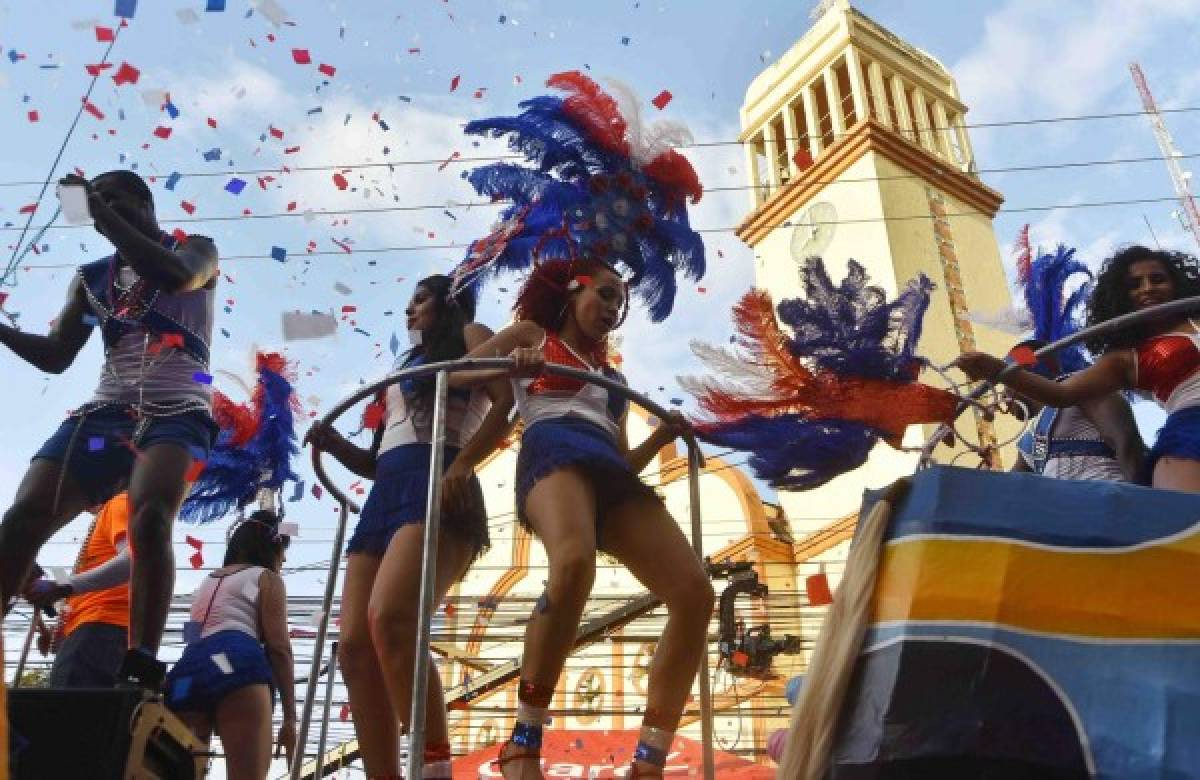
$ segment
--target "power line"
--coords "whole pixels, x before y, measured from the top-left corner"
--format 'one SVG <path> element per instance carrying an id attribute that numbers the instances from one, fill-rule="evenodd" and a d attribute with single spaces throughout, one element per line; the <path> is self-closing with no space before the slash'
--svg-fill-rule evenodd
<path id="1" fill-rule="evenodd" d="M 411 252 L 457 250 L 465 250 L 471 243 L 447 243 L 424 245 L 406 245 L 332 250 L 312 250 L 288 251 L 289 257 L 296 258 Z M 1001 208 L 997 213 L 1014 214 L 1138 205 L 1177 201 L 1176 196 L 1059 204 L 1040 206 Z M 935 219 L 932 214 L 918 214 L 880 217 L 870 217 L 809 222 L 804 225 L 847 225 L 889 222 L 924 221 Z M 243 254 L 239 255 L 227 255 L 220 258 L 222 262 L 233 261 L 274 259 L 268 254 Z M 76 263 L 54 264 L 21 264 L 21 269 L 61 269 L 78 267 Z M 735 233 L 736 227 L 695 229 L 697 233 L 705 234 Z M 982 211 L 949 212 L 945 217 L 990 216 Z M 771 227 L 770 231 L 797 226 L 790 220 Z"/>
<path id="2" fill-rule="evenodd" d="M 234 175 L 256 176 L 292 172 L 300 173 L 357 170 L 363 169 L 490 162 L 524 159 L 523 155 L 482 155 L 470 157 L 400 160 L 384 162 L 349 163 L 306 166 L 285 166 L 251 169 L 206 170 L 181 173 L 183 177 L 222 177 Z M 973 123 L 964 123 L 938 128 L 914 128 L 903 133 L 918 134 L 944 132 L 955 129 L 982 129 L 1105 120 L 1147 116 L 1146 110 L 1085 114 Z M 695 142 L 678 146 L 677 149 L 696 149 L 753 144 L 751 140 L 732 139 Z M 1170 109 L 1160 109 L 1160 113 L 1187 113 L 1200 112 L 1200 105 Z M 41 184 L 40 180 L 0 182 L 0 187 L 32 186 Z M 777 140 L 809 141 L 810 136 L 803 134 L 795 137 L 786 136 Z M 847 132 L 832 135 L 835 141 L 851 134 Z"/>
<path id="3" fill-rule="evenodd" d="M 367 214 L 379 214 L 425 211 L 443 211 L 455 208 L 470 210 L 476 208 L 496 208 L 509 205 L 506 201 L 453 201 L 437 204 L 425 204 L 353 208 L 329 210 L 293 210 L 254 214 L 237 214 L 210 216 L 191 216 L 164 220 L 170 224 L 188 224 L 261 220 L 299 217 L 309 220 L 324 217 L 338 217 Z M 1133 164 L 1160 163 L 1165 159 L 1160 156 L 1140 157 L 1010 166 L 978 170 L 978 174 L 1027 173 L 1051 170 L 1061 170 Z M 918 179 L 926 179 L 924 175 L 905 173 L 879 176 L 815 180 L 810 183 L 816 186 L 822 186 Z M 769 188 L 764 184 L 718 186 L 705 190 L 705 194 L 743 192 Z M 91 225 L 45 224 L 37 227 L 42 230 L 58 230 L 93 229 Z M 1200 153 L 1178 155 L 1178 159 L 1200 158 Z M 20 230 L 17 226 L 0 227 L 0 232 Z"/>

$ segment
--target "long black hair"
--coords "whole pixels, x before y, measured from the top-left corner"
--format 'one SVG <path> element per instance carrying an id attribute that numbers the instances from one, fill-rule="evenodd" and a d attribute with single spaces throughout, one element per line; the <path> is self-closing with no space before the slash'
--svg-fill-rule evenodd
<path id="1" fill-rule="evenodd" d="M 1105 261 L 1098 276 L 1088 304 L 1087 326 L 1094 326 L 1134 310 L 1128 291 L 1127 277 L 1129 269 L 1134 263 L 1142 261 L 1158 261 L 1173 281 L 1176 299 L 1200 295 L 1200 264 L 1195 256 L 1182 251 L 1158 250 L 1139 245 L 1132 245 L 1121 248 Z M 1096 356 L 1111 349 L 1133 347 L 1149 335 L 1141 329 L 1128 329 L 1095 337 L 1086 342 L 1089 350 Z"/>
<path id="2" fill-rule="evenodd" d="M 288 547 L 289 537 L 280 535 L 279 531 L 280 517 L 273 512 L 266 510 L 257 510 L 237 526 L 228 542 L 223 565 L 227 566 L 243 563 L 261 566 L 275 571 L 283 552 Z"/>
<path id="3" fill-rule="evenodd" d="M 453 279 L 447 275 L 436 274 L 417 281 L 417 287 L 424 287 L 432 296 L 435 308 L 434 323 L 422 333 L 421 344 L 415 346 L 404 356 L 403 365 L 410 365 L 419 357 L 425 364 L 458 359 L 463 357 L 467 351 L 463 330 L 466 325 L 474 320 L 476 309 L 476 297 L 468 287 L 452 293 Z M 435 379 L 428 377 L 413 384 L 417 396 L 424 396 L 432 393 Z"/>

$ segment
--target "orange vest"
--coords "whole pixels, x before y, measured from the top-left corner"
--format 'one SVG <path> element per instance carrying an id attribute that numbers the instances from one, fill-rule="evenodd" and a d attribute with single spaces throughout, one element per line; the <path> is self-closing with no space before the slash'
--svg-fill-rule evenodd
<path id="1" fill-rule="evenodd" d="M 111 588 L 72 596 L 66 600 L 66 611 L 61 636 L 67 636 L 83 623 L 104 623 L 128 628 L 129 616 L 130 586 L 127 582 Z M 108 562 L 119 553 L 115 543 L 127 536 L 130 511 L 128 492 L 123 492 L 114 497 L 102 507 L 93 531 L 84 543 L 84 548 L 74 573 L 82 573 Z"/>

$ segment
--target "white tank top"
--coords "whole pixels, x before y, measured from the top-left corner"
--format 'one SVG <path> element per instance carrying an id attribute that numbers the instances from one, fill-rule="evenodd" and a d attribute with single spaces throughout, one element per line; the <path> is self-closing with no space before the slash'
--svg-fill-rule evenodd
<path id="1" fill-rule="evenodd" d="M 1118 461 L 1112 457 L 1096 455 L 1064 454 L 1047 459 L 1042 476 L 1060 479 L 1107 481 L 1124 482 L 1125 478 Z M 1103 441 L 1101 434 L 1094 424 L 1079 407 L 1070 407 L 1060 411 L 1056 417 L 1050 433 L 1051 442 L 1057 438 L 1096 441 Z"/>
<path id="2" fill-rule="evenodd" d="M 513 379 L 514 397 L 519 415 L 527 428 L 540 421 L 568 417 L 580 418 L 603 429 L 615 443 L 619 434 L 619 422 L 627 405 L 625 397 L 611 397 L 607 389 L 599 385 L 546 375 L 546 377 Z M 541 347 L 548 362 L 555 362 L 597 372 L 596 368 L 560 339 L 548 333 Z M 623 377 L 610 370 L 605 373 L 623 383 Z"/>
<path id="3" fill-rule="evenodd" d="M 385 427 L 378 454 L 400 446 L 421 442 L 430 442 L 432 437 L 432 401 L 419 400 L 411 409 L 405 399 L 403 382 L 390 385 L 386 390 L 384 423 Z M 490 399 L 482 387 L 468 390 L 450 389 L 447 398 L 448 404 L 446 412 L 446 446 L 461 449 L 479 429 L 490 407 Z"/>
<path id="4" fill-rule="evenodd" d="M 204 638 L 221 631 L 230 630 L 241 631 L 261 641 L 258 618 L 259 578 L 266 569 L 260 566 L 251 566 L 223 576 L 210 576 L 205 578 L 194 592 L 190 614 L 191 620 L 200 625 L 200 637 Z"/>

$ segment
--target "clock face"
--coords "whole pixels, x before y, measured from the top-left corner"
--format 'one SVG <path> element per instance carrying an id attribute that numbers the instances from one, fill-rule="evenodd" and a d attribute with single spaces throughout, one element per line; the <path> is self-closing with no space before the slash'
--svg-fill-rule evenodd
<path id="1" fill-rule="evenodd" d="M 791 253 L 794 261 L 800 262 L 811 256 L 822 256 L 830 244 L 836 231 L 837 211 L 832 202 L 820 201 L 811 205 L 796 216 L 792 221 Z"/>

